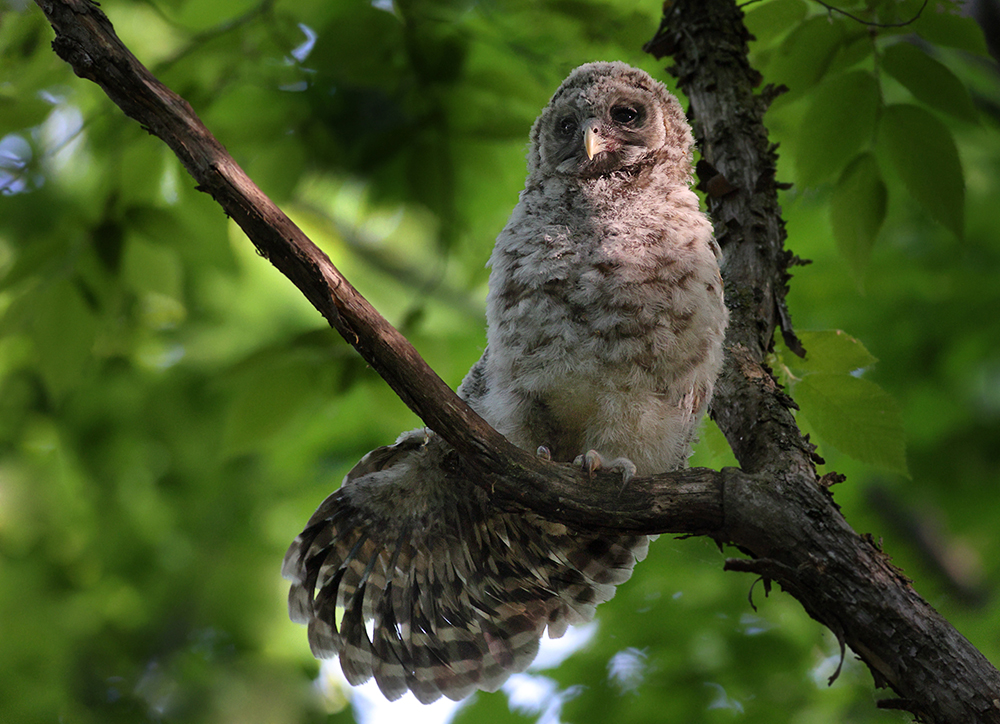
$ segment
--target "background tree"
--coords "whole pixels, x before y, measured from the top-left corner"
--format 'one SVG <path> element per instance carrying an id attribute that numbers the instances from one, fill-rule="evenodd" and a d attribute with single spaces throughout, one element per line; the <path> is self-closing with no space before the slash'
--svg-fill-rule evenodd
<path id="1" fill-rule="evenodd" d="M 286 622 L 276 562 L 299 524 L 359 454 L 419 423 L 330 331 L 287 283 L 257 259 L 208 198 L 195 193 L 172 156 L 111 107 L 97 89 L 76 81 L 48 47 L 52 32 L 34 7 L 3 17 L 5 198 L 0 201 L 2 476 L 0 605 L 6 622 L 0 707 L 14 720 L 181 720 L 300 721 L 323 716 L 302 683 L 315 671 L 300 630 Z M 773 362 L 802 408 L 798 422 L 814 432 L 830 470 L 849 473 L 836 498 L 857 530 L 873 530 L 936 606 L 995 661 L 996 608 L 986 594 L 996 573 L 973 553 L 996 544 L 995 516 L 982 484 L 992 479 L 998 403 L 995 304 L 996 241 L 990 237 L 997 86 L 991 69 L 967 54 L 984 51 L 976 26 L 935 6 L 905 27 L 873 29 L 804 3 L 775 1 L 748 7 L 754 62 L 768 82 L 788 85 L 765 119 L 783 151 L 780 178 L 798 182 L 783 198 L 792 250 L 817 262 L 798 271 L 788 301 L 799 330 L 843 328 L 850 334 L 799 334 L 813 355 L 804 363 L 777 346 Z M 482 347 L 483 262 L 522 182 L 525 130 L 568 68 L 598 57 L 621 58 L 665 76 L 640 49 L 658 23 L 658 7 L 581 3 L 570 6 L 375 3 L 359 7 L 272 3 L 243 7 L 195 3 L 103 5 L 126 42 L 163 80 L 186 97 L 264 189 L 278 200 L 449 381 L 456 384 Z M 830 690 L 824 684 L 838 657 L 837 645 L 788 596 L 774 595 L 753 614 L 745 602 L 747 579 L 719 574 L 720 555 L 706 542 L 661 540 L 632 583 L 604 608 L 591 645 L 550 674 L 565 691 L 587 687 L 562 705 L 565 719 L 728 720 L 734 710 L 758 721 L 890 721 L 901 715 L 874 711 L 869 674 L 852 662 Z M 724 441 L 711 426 L 693 464 L 731 465 Z M 501 697 L 480 697 L 461 718 L 510 716 Z M 917 15 L 921 3 L 892 3 L 873 19 L 896 24 Z M 909 433 L 908 478 L 899 431 Z"/>

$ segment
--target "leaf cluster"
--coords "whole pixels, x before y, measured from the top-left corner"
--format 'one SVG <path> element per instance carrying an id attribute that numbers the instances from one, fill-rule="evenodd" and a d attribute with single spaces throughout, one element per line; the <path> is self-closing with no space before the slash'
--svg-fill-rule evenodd
<path id="1" fill-rule="evenodd" d="M 855 17 L 829 13 L 810 15 L 805 0 L 774 0 L 748 12 L 747 26 L 763 38 L 758 55 L 763 61 L 762 71 L 769 82 L 787 86 L 789 92 L 775 103 L 770 116 L 778 124 L 793 122 L 799 127 L 794 146 L 795 182 L 803 188 L 831 185 L 830 217 L 834 240 L 856 276 L 862 279 L 874 244 L 885 221 L 890 200 L 890 189 L 902 189 L 928 216 L 961 239 L 964 234 L 966 181 L 954 136 L 946 120 L 978 125 L 980 118 L 965 83 L 941 60 L 950 48 L 985 56 L 983 36 L 972 18 L 959 16 L 957 6 L 927 8 L 920 2 L 857 4 L 872 25 L 864 25 Z M 852 9 L 851 3 L 837 7 Z"/>

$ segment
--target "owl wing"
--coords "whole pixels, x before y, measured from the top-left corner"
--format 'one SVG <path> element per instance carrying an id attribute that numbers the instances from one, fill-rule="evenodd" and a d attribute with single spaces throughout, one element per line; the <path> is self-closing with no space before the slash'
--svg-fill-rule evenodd
<path id="1" fill-rule="evenodd" d="M 610 536 L 577 532 L 529 513 L 497 510 L 483 493 L 454 470 L 455 453 L 437 436 L 414 433 L 367 455 L 346 477 L 343 487 L 325 500 L 290 547 L 284 559 L 283 575 L 290 580 L 289 609 L 292 620 L 306 624 L 312 652 L 321 659 L 339 656 L 346 679 L 356 685 L 374 677 L 384 695 L 393 701 L 409 690 L 424 704 L 443 696 L 458 701 L 478 689 L 496 691 L 511 673 L 523 671 L 533 661 L 546 626 L 551 637 L 561 636 L 568 625 L 592 620 L 596 605 L 613 597 L 616 586 L 629 578 L 636 561 L 644 558 L 649 542 L 645 536 Z"/>

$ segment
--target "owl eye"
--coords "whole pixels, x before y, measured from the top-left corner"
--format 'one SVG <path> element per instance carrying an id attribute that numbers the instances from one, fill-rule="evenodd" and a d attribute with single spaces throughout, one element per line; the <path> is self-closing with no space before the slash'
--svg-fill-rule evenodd
<path id="1" fill-rule="evenodd" d="M 610 112 L 611 118 L 616 122 L 622 124 L 628 124 L 635 120 L 639 115 L 638 109 L 628 106 L 614 106 Z"/>
<path id="2" fill-rule="evenodd" d="M 558 121 L 557 127 L 560 133 L 565 136 L 571 136 L 577 129 L 577 121 L 572 117 L 567 116 Z"/>

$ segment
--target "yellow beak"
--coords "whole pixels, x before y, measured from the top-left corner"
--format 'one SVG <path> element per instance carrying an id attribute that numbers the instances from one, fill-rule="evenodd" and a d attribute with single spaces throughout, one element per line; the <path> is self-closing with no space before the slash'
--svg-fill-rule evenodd
<path id="1" fill-rule="evenodd" d="M 596 132 L 597 120 L 590 120 L 585 124 L 584 135 L 584 147 L 590 161 L 600 152 L 607 150 L 607 142 Z"/>

